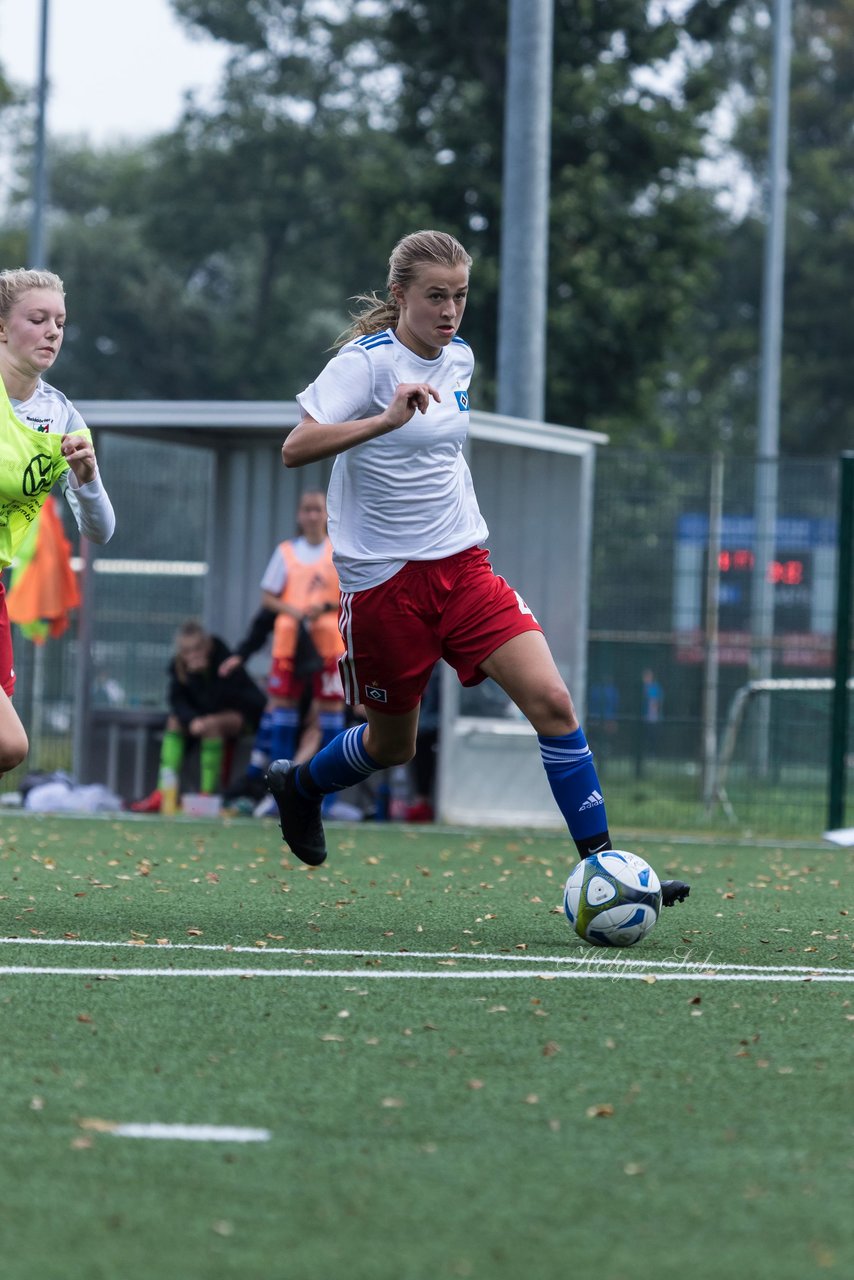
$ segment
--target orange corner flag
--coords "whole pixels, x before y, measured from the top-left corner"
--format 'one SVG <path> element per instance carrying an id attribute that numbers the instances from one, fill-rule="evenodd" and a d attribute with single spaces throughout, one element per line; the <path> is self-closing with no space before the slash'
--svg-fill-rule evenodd
<path id="1" fill-rule="evenodd" d="M 80 605 L 80 595 L 77 580 L 70 562 L 71 546 L 65 534 L 53 498 L 48 495 L 40 512 L 18 549 L 7 598 L 8 615 L 34 643 L 43 644 L 48 635 L 56 638 L 68 628 L 70 610 Z"/>

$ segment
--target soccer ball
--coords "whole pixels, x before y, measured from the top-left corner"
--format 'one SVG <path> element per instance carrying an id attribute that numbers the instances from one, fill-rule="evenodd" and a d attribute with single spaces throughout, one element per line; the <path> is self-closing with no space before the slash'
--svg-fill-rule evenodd
<path id="1" fill-rule="evenodd" d="M 612 947 L 627 947 L 635 944 L 650 932 L 657 920 L 661 906 L 661 886 L 657 874 L 644 859 L 631 853 L 617 850 L 608 850 L 583 859 L 573 870 L 567 880 L 564 893 L 564 911 L 569 922 L 581 938 L 593 946 Z"/>

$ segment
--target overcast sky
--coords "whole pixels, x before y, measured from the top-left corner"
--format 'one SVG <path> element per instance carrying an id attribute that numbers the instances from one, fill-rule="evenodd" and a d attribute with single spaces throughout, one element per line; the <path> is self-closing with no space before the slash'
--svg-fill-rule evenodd
<path id="1" fill-rule="evenodd" d="M 49 0 L 48 72 L 50 84 L 47 122 L 50 133 L 84 135 L 95 144 L 150 135 L 173 126 L 179 115 L 185 90 L 194 89 L 206 100 L 217 85 L 228 47 L 211 40 L 192 38 L 178 22 L 167 0 Z M 34 87 L 38 77 L 39 36 L 42 0 L 0 0 L 0 64 L 8 78 L 21 87 Z"/>

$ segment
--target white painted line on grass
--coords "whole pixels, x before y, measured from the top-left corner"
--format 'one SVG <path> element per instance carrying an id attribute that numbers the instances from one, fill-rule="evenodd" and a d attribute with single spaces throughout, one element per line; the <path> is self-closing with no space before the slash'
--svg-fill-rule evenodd
<path id="1" fill-rule="evenodd" d="M 811 975 L 817 972 L 845 976 L 854 972 L 851 968 L 821 966 L 817 968 L 794 964 L 758 965 L 715 962 L 709 953 L 703 960 L 693 960 L 689 950 L 682 959 L 650 959 L 626 956 L 618 949 L 600 951 L 595 955 L 538 955 L 525 952 L 520 954 L 467 951 L 441 951 L 301 948 L 220 944 L 164 943 L 25 937 L 0 937 L 0 945 L 19 945 L 129 949 L 142 953 L 185 951 L 222 954 L 285 955 L 300 957 L 360 957 L 392 960 L 432 959 L 454 961 L 494 961 L 524 965 L 571 965 L 583 968 L 595 964 L 610 964 L 644 969 L 670 969 L 694 972 L 707 970 L 775 974 L 782 972 Z"/>
<path id="2" fill-rule="evenodd" d="M 576 970 L 545 973 L 539 969 L 479 970 L 405 970 L 294 968 L 276 969 L 243 969 L 236 967 L 209 969 L 173 968 L 86 968 L 47 966 L 0 966 L 0 976 L 61 976 L 118 979 L 123 977 L 260 978 L 342 978 L 359 981 L 373 979 L 444 980 L 477 980 L 536 979 L 554 981 L 570 979 L 633 980 L 646 982 L 691 981 L 806 983 L 825 982 L 854 983 L 854 971 L 844 974 L 805 970 L 801 973 L 757 973 L 749 971 L 719 973 L 711 969 L 694 972 L 657 972 L 652 965 L 644 972 L 619 968 L 582 971 Z"/>
<path id="3" fill-rule="evenodd" d="M 141 1139 L 242 1143 L 265 1142 L 271 1138 L 271 1132 L 267 1129 L 196 1124 L 130 1123 L 119 1123 L 109 1130 L 114 1136 Z"/>

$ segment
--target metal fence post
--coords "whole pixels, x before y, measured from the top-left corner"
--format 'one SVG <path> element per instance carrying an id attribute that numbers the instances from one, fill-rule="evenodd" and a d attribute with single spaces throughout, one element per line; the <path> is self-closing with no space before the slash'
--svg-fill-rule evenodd
<path id="1" fill-rule="evenodd" d="M 833 830 L 843 826 L 845 817 L 845 792 L 849 718 L 848 711 L 852 612 L 852 578 L 854 574 L 854 451 L 840 455 L 840 473 L 838 535 L 838 559 L 835 646 L 835 685 L 832 698 L 831 745 L 830 752 L 828 829 Z"/>

